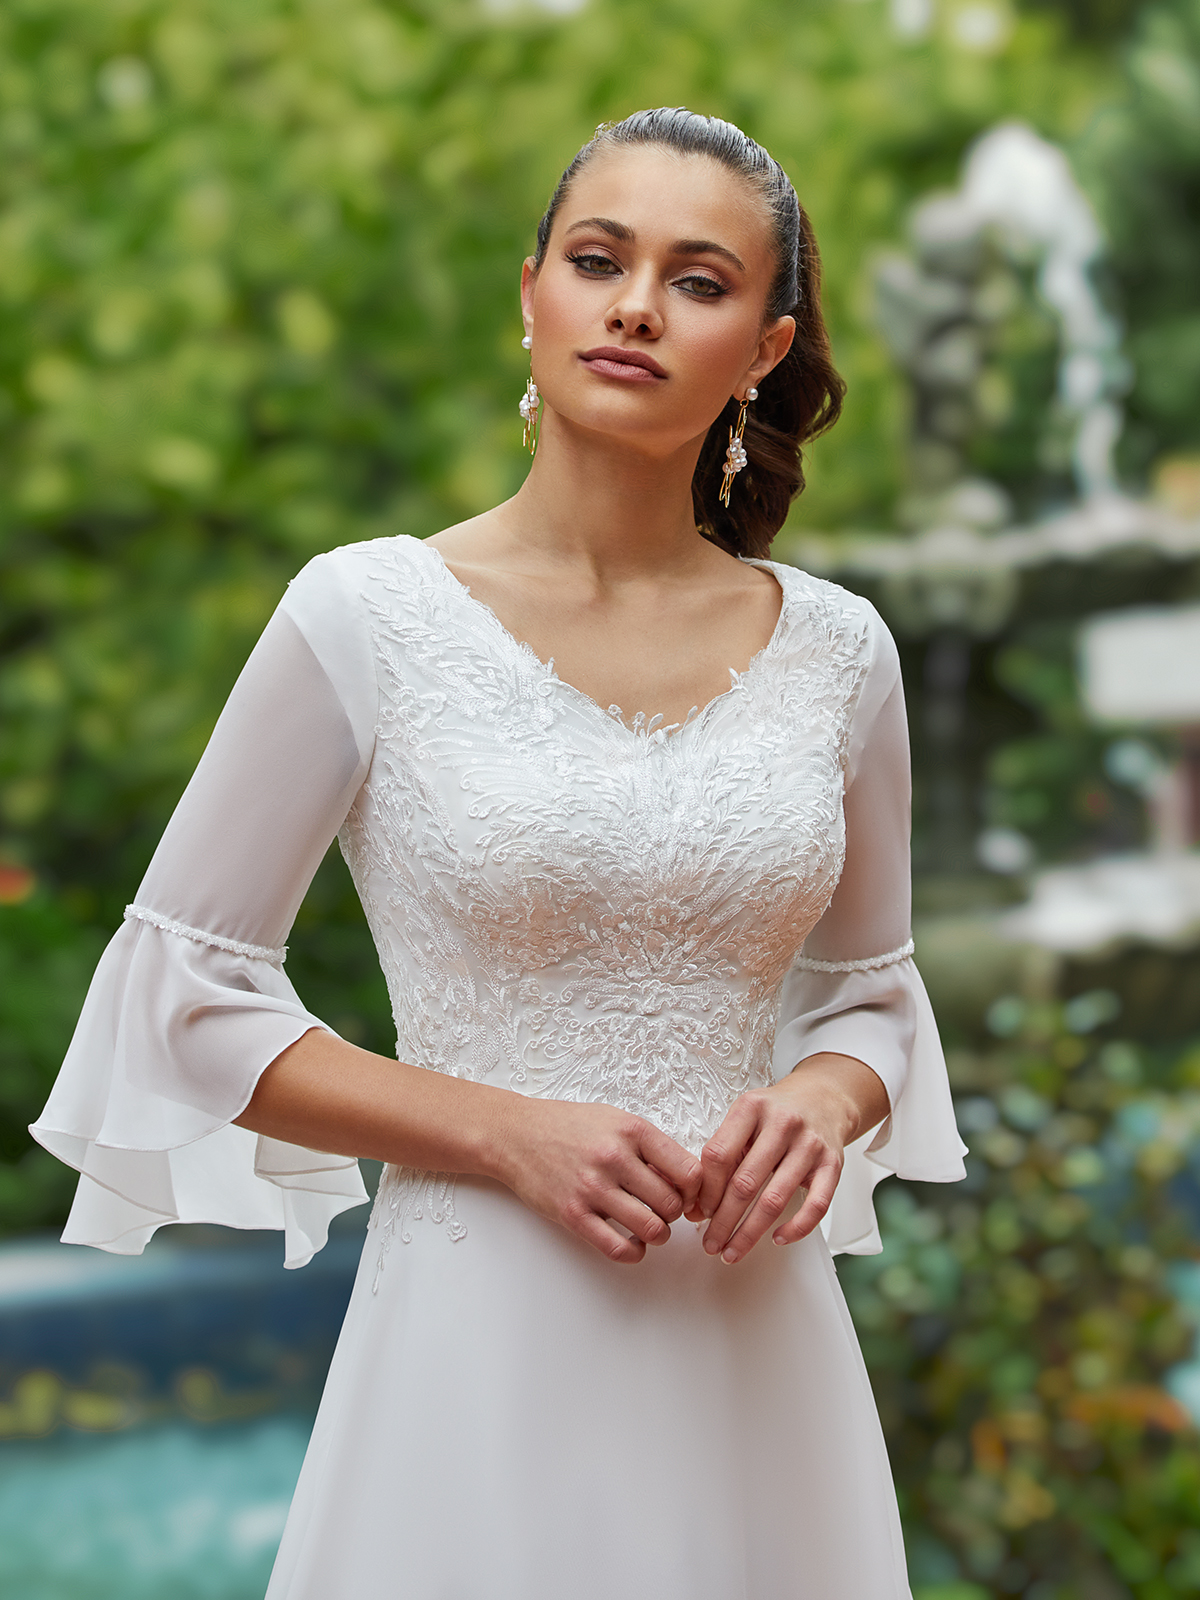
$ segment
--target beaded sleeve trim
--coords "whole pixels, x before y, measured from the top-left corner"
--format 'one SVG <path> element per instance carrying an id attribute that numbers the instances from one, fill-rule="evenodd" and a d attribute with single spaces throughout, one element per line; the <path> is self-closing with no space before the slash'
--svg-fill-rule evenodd
<path id="1" fill-rule="evenodd" d="M 842 962 L 823 961 L 801 955 L 796 960 L 795 965 L 802 970 L 823 973 L 835 973 L 876 970 L 895 964 L 911 956 L 914 952 L 914 941 L 910 938 L 903 946 L 879 956 Z"/>
<path id="2" fill-rule="evenodd" d="M 146 907 L 131 903 L 125 909 L 124 916 L 125 920 L 140 920 L 164 931 L 250 959 L 262 960 L 280 968 L 286 959 L 287 947 L 274 948 L 237 941 L 197 929 L 169 918 Z"/>

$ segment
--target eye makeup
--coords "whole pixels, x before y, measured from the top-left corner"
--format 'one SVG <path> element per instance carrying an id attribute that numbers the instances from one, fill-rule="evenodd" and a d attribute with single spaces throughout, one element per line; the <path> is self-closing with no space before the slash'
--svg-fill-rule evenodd
<path id="1" fill-rule="evenodd" d="M 701 271 L 689 271 L 672 280 L 674 286 L 683 288 L 694 297 L 700 299 L 720 299 L 729 292 L 729 287 L 716 276 Z M 566 251 L 566 259 L 581 270 L 585 275 L 598 278 L 611 277 L 622 270 L 621 265 L 611 257 L 601 252 L 583 249 Z"/>

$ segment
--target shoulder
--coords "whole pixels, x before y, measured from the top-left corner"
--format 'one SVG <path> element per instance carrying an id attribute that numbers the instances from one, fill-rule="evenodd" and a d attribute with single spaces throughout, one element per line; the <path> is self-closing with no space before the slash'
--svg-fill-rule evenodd
<path id="1" fill-rule="evenodd" d="M 396 597 L 410 598 L 428 577 L 433 557 L 421 540 L 407 534 L 346 544 L 312 558 L 290 582 L 279 607 L 295 621 L 308 636 L 333 628 L 369 627 L 371 611 L 394 608 Z"/>
<path id="2" fill-rule="evenodd" d="M 799 679 L 817 679 L 834 711 L 849 782 L 852 778 L 865 741 L 881 710 L 899 694 L 900 713 L 903 717 L 900 660 L 891 632 L 871 602 L 842 586 L 779 562 L 770 564 L 784 591 L 788 624 L 781 642 L 781 653 Z"/>
<path id="3" fill-rule="evenodd" d="M 317 605 L 334 606 L 361 598 L 382 575 L 398 569 L 411 569 L 430 560 L 421 540 L 408 535 L 397 535 L 344 545 L 312 558 L 290 582 L 285 599 L 286 605 Z"/>
<path id="4" fill-rule="evenodd" d="M 278 609 L 296 625 L 345 704 L 356 703 L 375 691 L 376 651 L 371 621 L 379 592 L 392 584 L 400 593 L 413 589 L 412 568 L 429 556 L 421 550 L 421 541 L 404 535 L 347 544 L 312 558 L 290 582 Z"/>
<path id="5" fill-rule="evenodd" d="M 851 655 L 867 672 L 899 673 L 899 662 L 895 642 L 884 620 L 869 600 L 829 580 L 817 577 L 787 563 L 773 561 L 766 564 L 776 577 L 783 590 L 787 607 L 802 634 L 815 635 L 839 653 Z"/>

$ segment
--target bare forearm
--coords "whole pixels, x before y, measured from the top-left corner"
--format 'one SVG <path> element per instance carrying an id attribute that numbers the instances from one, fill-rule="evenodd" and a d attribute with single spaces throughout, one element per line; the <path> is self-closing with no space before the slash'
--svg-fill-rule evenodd
<path id="1" fill-rule="evenodd" d="M 301 1147 L 427 1169 L 496 1177 L 513 1116 L 520 1113 L 523 1097 L 506 1090 L 461 1080 L 367 1052 L 320 1029 L 312 1029 L 266 1068 L 246 1109 L 235 1121 L 254 1132 Z"/>
<path id="2" fill-rule="evenodd" d="M 857 1058 L 826 1052 L 803 1059 L 789 1076 L 797 1086 L 821 1092 L 835 1105 L 842 1124 L 842 1143 L 847 1146 L 884 1120 L 890 1114 L 890 1104 L 884 1084 L 875 1071 Z"/>
<path id="3" fill-rule="evenodd" d="M 366 1052 L 316 1028 L 278 1056 L 264 1072 L 238 1125 L 278 1140 L 308 1148 L 429 1170 L 495 1178 L 509 1187 L 528 1208 L 574 1232 L 613 1261 L 631 1263 L 642 1259 L 647 1245 L 663 1243 L 700 1186 L 700 1163 L 670 1138 L 640 1118 L 607 1105 L 535 1099 L 511 1091 L 464 1081 Z"/>

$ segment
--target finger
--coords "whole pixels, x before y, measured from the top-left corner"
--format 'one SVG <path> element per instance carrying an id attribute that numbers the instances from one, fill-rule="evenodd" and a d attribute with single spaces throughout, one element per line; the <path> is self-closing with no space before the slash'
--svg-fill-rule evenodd
<path id="1" fill-rule="evenodd" d="M 676 1222 L 684 1214 L 685 1203 L 678 1191 L 657 1169 L 636 1161 L 632 1161 L 626 1174 L 621 1178 L 621 1185 L 625 1191 L 642 1203 L 666 1223 Z"/>
<path id="2" fill-rule="evenodd" d="M 738 1226 L 722 1252 L 722 1260 L 731 1264 L 743 1259 L 758 1242 L 766 1231 L 776 1223 L 812 1170 L 811 1157 L 802 1152 L 793 1152 L 784 1159 L 761 1187 L 756 1199 Z"/>
<path id="3" fill-rule="evenodd" d="M 764 1131 L 755 1141 L 731 1177 L 704 1236 L 704 1248 L 710 1255 L 722 1252 L 759 1193 L 789 1152 L 790 1139 L 783 1127 Z"/>
<path id="4" fill-rule="evenodd" d="M 640 1199 L 625 1188 L 621 1171 L 610 1170 L 597 1169 L 584 1174 L 579 1192 L 568 1208 L 570 1219 L 589 1212 L 603 1219 L 609 1219 L 632 1233 L 644 1244 L 662 1244 L 670 1237 L 670 1229 L 667 1223 Z M 643 1181 L 651 1177 L 647 1170 L 630 1158 L 621 1164 L 630 1179 L 640 1174 Z"/>
<path id="5" fill-rule="evenodd" d="M 701 1183 L 701 1162 L 673 1139 L 647 1121 L 639 1132 L 637 1149 L 644 1163 L 651 1167 L 677 1191 L 686 1207 L 695 1198 Z"/>
<path id="6" fill-rule="evenodd" d="M 776 1230 L 773 1236 L 774 1242 L 781 1244 L 797 1242 L 813 1231 L 827 1213 L 840 1178 L 843 1162 L 832 1155 L 814 1170 L 808 1185 L 808 1193 L 803 1204 L 794 1216 Z"/>
<path id="7" fill-rule="evenodd" d="M 610 1260 L 619 1264 L 636 1264 L 644 1258 L 646 1247 L 640 1238 L 629 1238 L 622 1234 L 607 1221 L 591 1210 L 566 1218 L 570 1230 Z"/>
<path id="8" fill-rule="evenodd" d="M 615 1188 L 596 1204 L 597 1213 L 619 1224 L 647 1245 L 662 1245 L 671 1237 L 670 1227 L 664 1220 L 638 1198 L 623 1189 Z"/>
<path id="9" fill-rule="evenodd" d="M 743 1155 L 759 1126 L 761 1107 L 752 1097 L 744 1096 L 737 1100 L 701 1153 L 700 1163 L 703 1174 L 698 1196 L 698 1205 L 703 1218 L 713 1217 L 723 1199 L 729 1181 L 742 1159 Z"/>

